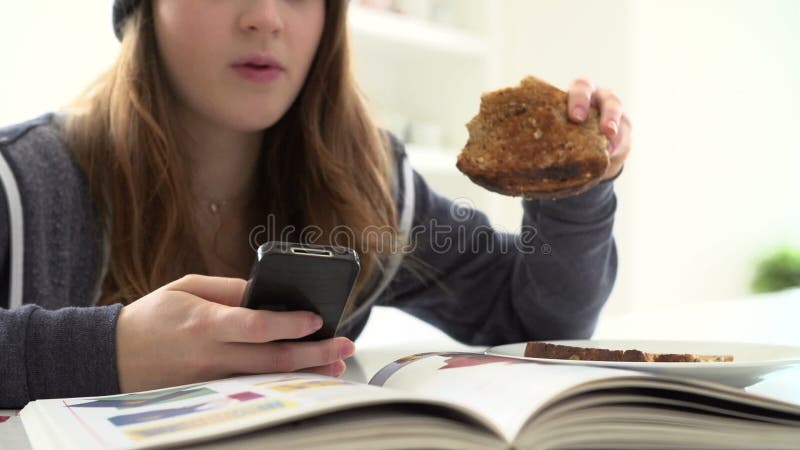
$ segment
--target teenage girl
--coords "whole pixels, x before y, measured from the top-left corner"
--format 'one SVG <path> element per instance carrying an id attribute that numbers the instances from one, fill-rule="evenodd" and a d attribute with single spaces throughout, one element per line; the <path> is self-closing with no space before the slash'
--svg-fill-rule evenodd
<path id="1" fill-rule="evenodd" d="M 492 231 L 486 216 L 437 195 L 409 165 L 402 143 L 377 127 L 359 94 L 350 69 L 345 0 L 115 0 L 114 29 L 122 44 L 117 61 L 68 108 L 0 131 L 0 388 L 0 408 L 19 408 L 32 399 L 112 394 L 220 378 L 236 374 L 305 371 L 340 376 L 374 304 L 396 306 L 434 325 L 460 341 L 480 346 L 530 340 L 589 337 L 614 282 L 617 260 L 611 231 L 616 203 L 612 185 L 630 149 L 630 125 L 615 94 L 578 78 L 569 89 L 569 114 L 579 123 L 593 106 L 601 112 L 601 124 L 611 143 L 612 162 L 601 184 L 583 194 L 560 200 L 522 201 L 524 229 L 536 231 L 523 237 Z M 308 335 L 320 327 L 320 318 L 308 312 L 268 312 L 239 307 L 258 237 L 266 234 L 301 241 L 313 233 L 316 243 L 332 243 L 332 230 L 346 228 L 363 263 L 339 337 L 319 342 L 274 342 Z"/>

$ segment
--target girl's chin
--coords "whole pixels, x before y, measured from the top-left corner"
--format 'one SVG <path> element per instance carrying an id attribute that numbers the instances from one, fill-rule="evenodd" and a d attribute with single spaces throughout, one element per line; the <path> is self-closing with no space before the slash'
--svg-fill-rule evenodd
<path id="1" fill-rule="evenodd" d="M 277 123 L 283 116 L 288 108 L 261 110 L 260 111 L 255 108 L 243 108 L 234 115 L 239 119 L 235 122 L 239 125 L 236 126 L 243 131 L 251 131 L 262 130 L 270 127 Z"/>
<path id="2" fill-rule="evenodd" d="M 262 131 L 272 126 L 279 121 L 282 116 L 272 114 L 259 116 L 255 115 L 249 115 L 245 114 L 228 121 L 229 127 L 237 131 L 246 133 Z"/>

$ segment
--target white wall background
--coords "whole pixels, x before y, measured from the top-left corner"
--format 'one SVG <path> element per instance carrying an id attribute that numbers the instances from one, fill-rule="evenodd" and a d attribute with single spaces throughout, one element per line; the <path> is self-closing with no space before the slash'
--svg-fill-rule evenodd
<path id="1" fill-rule="evenodd" d="M 620 253 L 620 274 L 607 312 L 658 307 L 665 304 L 738 298 L 747 294 L 755 259 L 783 242 L 800 246 L 800 201 L 800 138 L 797 108 L 800 104 L 800 2 L 793 0 L 674 0 L 669 2 L 649 0 L 590 1 L 586 0 L 508 0 L 506 14 L 508 29 L 505 76 L 509 84 L 527 73 L 538 74 L 565 88 L 574 76 L 586 75 L 620 94 L 634 123 L 634 151 L 618 184 L 620 207 L 616 230 Z"/>
<path id="2" fill-rule="evenodd" d="M 111 0 L 81 0 L 77 2 L 57 0 L 31 0 L 27 1 L 0 1 L 0 126 L 17 122 L 57 108 L 69 102 L 103 70 L 113 62 L 118 46 L 111 23 Z"/>
<path id="3" fill-rule="evenodd" d="M 583 74 L 620 93 L 635 124 L 634 153 L 618 186 L 620 209 L 617 226 L 620 255 L 620 276 L 608 312 L 648 308 L 671 303 L 716 300 L 746 295 L 755 257 L 781 243 L 800 244 L 800 176 L 800 135 L 797 109 L 800 104 L 800 50 L 800 2 L 793 0 L 606 0 L 504 0 L 504 63 L 500 72 L 505 83 L 514 83 L 530 72 L 563 87 L 574 77 Z M 112 61 L 117 46 L 110 24 L 109 0 L 82 0 L 79 4 L 54 0 L 0 3 L 0 124 L 8 124 L 63 105 Z"/>
<path id="4" fill-rule="evenodd" d="M 636 127 L 636 155 L 632 160 L 627 198 L 631 211 L 627 240 L 624 286 L 631 295 L 625 301 L 640 308 L 649 303 L 668 303 L 723 299 L 746 295 L 756 259 L 772 248 L 783 243 L 800 245 L 800 176 L 800 140 L 797 109 L 800 104 L 800 50 L 800 2 L 792 0 L 702 0 L 675 0 L 669 2 L 641 1 L 632 2 L 632 26 L 633 96 L 630 104 Z"/>

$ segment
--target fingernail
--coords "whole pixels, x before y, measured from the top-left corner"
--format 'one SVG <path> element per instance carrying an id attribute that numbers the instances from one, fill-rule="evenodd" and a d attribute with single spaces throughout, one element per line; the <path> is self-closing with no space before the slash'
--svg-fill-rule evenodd
<path id="1" fill-rule="evenodd" d="M 585 120 L 586 118 L 586 110 L 582 107 L 578 106 L 573 108 L 573 117 L 579 120 Z"/>
<path id="2" fill-rule="evenodd" d="M 340 359 L 344 360 L 345 359 L 353 355 L 355 351 L 355 347 L 353 343 L 348 340 L 341 345 L 339 355 L 340 353 Z"/>
<path id="3" fill-rule="evenodd" d="M 340 367 L 336 368 L 334 372 L 334 377 L 339 377 L 343 375 L 343 374 L 346 370 L 346 363 L 342 362 Z"/>
<path id="4" fill-rule="evenodd" d="M 321 317 L 316 315 L 309 321 L 310 328 L 313 332 L 319 329 L 323 326 L 323 321 Z"/>
<path id="5" fill-rule="evenodd" d="M 608 129 L 613 133 L 611 137 L 616 136 L 616 135 L 618 131 L 618 126 L 616 122 L 612 120 L 613 121 L 609 121 L 607 124 Z"/>

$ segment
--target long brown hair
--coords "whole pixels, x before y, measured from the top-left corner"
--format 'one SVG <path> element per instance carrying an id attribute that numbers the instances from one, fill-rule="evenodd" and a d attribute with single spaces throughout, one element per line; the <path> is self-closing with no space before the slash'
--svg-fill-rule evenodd
<path id="1" fill-rule="evenodd" d="M 101 304 L 128 303 L 185 274 L 208 271 L 195 251 L 197 239 L 192 218 L 192 201 L 187 174 L 176 143 L 171 111 L 174 104 L 157 46 L 151 1 L 144 1 L 126 23 L 119 55 L 114 65 L 73 102 L 67 124 L 67 143 L 86 174 L 98 212 L 109 232 L 110 248 L 108 271 L 102 283 Z M 346 0 L 326 0 L 325 24 L 317 52 L 304 85 L 291 107 L 277 123 L 264 131 L 259 170 L 260 188 L 256 202 L 263 221 L 271 214 L 277 228 L 293 226 L 298 231 L 312 224 L 317 233 L 313 240 L 318 243 L 332 243 L 332 229 L 346 227 L 361 257 L 362 269 L 352 299 L 356 297 L 382 266 L 382 254 L 394 248 L 385 241 L 397 239 L 396 212 L 391 192 L 391 158 L 388 143 L 371 118 L 352 76 L 346 26 Z M 363 231 L 380 226 L 382 240 Z M 298 240 L 303 237 L 296 233 L 288 237 Z"/>

